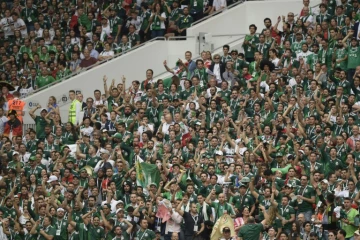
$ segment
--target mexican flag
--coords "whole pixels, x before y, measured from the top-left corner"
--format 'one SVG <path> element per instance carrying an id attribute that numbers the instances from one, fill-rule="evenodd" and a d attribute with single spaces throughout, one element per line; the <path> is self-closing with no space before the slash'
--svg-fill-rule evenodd
<path id="1" fill-rule="evenodd" d="M 148 184 L 154 183 L 158 186 L 159 186 L 160 178 L 160 172 L 157 166 L 158 165 L 153 164 L 145 163 L 142 159 L 138 157 L 135 164 L 137 179 L 137 185 L 142 186 L 145 190 L 150 185 Z"/>

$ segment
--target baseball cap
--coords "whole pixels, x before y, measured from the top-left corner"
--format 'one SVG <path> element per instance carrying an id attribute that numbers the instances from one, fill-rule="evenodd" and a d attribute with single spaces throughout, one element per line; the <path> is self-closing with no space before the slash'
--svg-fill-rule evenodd
<path id="1" fill-rule="evenodd" d="M 358 230 L 357 229 L 354 233 L 354 235 L 360 235 L 360 231 Z"/>
<path id="2" fill-rule="evenodd" d="M 324 179 L 320 182 L 326 183 L 324 184 L 329 184 L 328 180 Z"/>
<path id="3" fill-rule="evenodd" d="M 116 210 L 116 214 L 121 211 L 124 212 L 124 209 L 120 208 Z"/>
<path id="4" fill-rule="evenodd" d="M 48 112 L 49 111 L 45 108 L 42 108 L 40 112 L 44 111 Z"/>
<path id="5" fill-rule="evenodd" d="M 217 151 L 215 151 L 215 155 L 218 155 L 223 156 L 223 152 L 219 150 Z"/>
<path id="6" fill-rule="evenodd" d="M 19 152 L 15 151 L 12 153 L 12 156 L 17 155 L 19 155 Z"/>
<path id="7" fill-rule="evenodd" d="M 54 175 L 52 175 L 48 178 L 50 179 L 46 182 L 48 183 L 55 182 L 53 181 L 58 181 L 58 178 Z"/>
<path id="8" fill-rule="evenodd" d="M 242 183 L 249 183 L 250 182 L 250 178 L 248 177 L 243 177 L 241 180 Z"/>

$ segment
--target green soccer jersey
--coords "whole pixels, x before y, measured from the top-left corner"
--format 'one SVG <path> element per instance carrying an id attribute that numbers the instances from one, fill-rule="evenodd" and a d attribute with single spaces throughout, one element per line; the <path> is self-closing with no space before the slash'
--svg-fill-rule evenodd
<path id="1" fill-rule="evenodd" d="M 89 235 L 92 237 L 89 239 L 103 239 L 105 236 L 105 232 L 103 227 L 99 226 L 90 225 L 89 228 Z"/>
<path id="2" fill-rule="evenodd" d="M 278 211 L 281 216 L 286 220 L 290 220 L 291 219 L 291 215 L 295 215 L 295 211 L 293 207 L 289 205 L 285 206 L 279 205 L 278 207 Z M 287 223 L 282 227 L 285 229 L 290 230 L 292 225 L 292 223 Z"/>
<path id="3" fill-rule="evenodd" d="M 268 58 L 268 54 L 271 46 L 271 44 L 265 43 L 256 43 L 256 47 L 257 51 L 258 51 L 263 54 L 264 59 L 265 58 Z"/>
<path id="4" fill-rule="evenodd" d="M 67 228 L 68 224 L 66 219 L 61 219 L 53 218 L 52 222 L 52 226 L 54 226 L 56 230 L 56 235 L 54 239 L 57 240 L 67 240 L 68 233 Z"/>
<path id="5" fill-rule="evenodd" d="M 319 63 L 324 64 L 329 68 L 327 69 L 332 69 L 332 57 L 333 49 L 331 48 L 327 48 L 329 49 L 322 49 L 319 51 L 318 58 Z"/>
<path id="6" fill-rule="evenodd" d="M 77 222 L 76 225 L 76 231 L 78 232 L 79 236 L 80 239 L 82 240 L 95 239 L 93 235 L 89 236 L 89 230 L 90 224 L 86 225 L 83 223 L 81 223 Z"/>
<path id="7" fill-rule="evenodd" d="M 315 193 L 313 187 L 309 185 L 308 185 L 304 187 L 302 186 L 298 187 L 295 192 L 295 195 L 299 195 L 304 197 L 310 199 L 313 197 L 315 197 Z M 299 200 L 298 201 L 298 212 L 303 212 L 312 211 L 312 204 L 307 201 L 301 199 Z"/>
<path id="8" fill-rule="evenodd" d="M 119 26 L 120 26 L 120 30 L 123 23 L 122 19 L 117 16 L 115 17 L 113 17 L 109 19 L 111 35 L 115 37 L 118 35 L 119 30 Z"/>
<path id="9" fill-rule="evenodd" d="M 233 208 L 230 204 L 225 202 L 226 203 L 221 204 L 220 202 L 212 202 L 210 206 L 214 208 L 215 212 L 215 223 L 217 219 L 224 215 L 225 212 L 230 215 L 235 215 L 235 212 Z"/>
<path id="10" fill-rule="evenodd" d="M 136 238 L 140 240 L 140 239 L 143 240 L 152 240 L 156 238 L 155 233 L 151 230 L 147 229 L 143 231 L 141 230 L 143 229 L 139 229 L 136 233 Z"/>
<path id="11" fill-rule="evenodd" d="M 66 77 L 67 75 L 68 77 L 71 73 L 71 71 L 69 69 L 65 68 L 66 69 L 57 71 L 56 75 L 56 79 L 59 80 Z"/>
<path id="12" fill-rule="evenodd" d="M 148 28 L 149 24 L 149 22 L 151 15 L 150 9 L 149 9 L 146 11 L 141 13 L 140 18 L 141 16 L 141 23 L 140 30 L 144 31 Z"/>
<path id="13" fill-rule="evenodd" d="M 327 22 L 330 23 L 331 19 L 331 15 L 326 13 L 325 14 L 321 14 L 321 13 L 317 16 L 316 17 L 316 22 L 320 24 L 323 22 Z"/>
<path id="14" fill-rule="evenodd" d="M 358 46 L 354 47 L 350 46 L 347 49 L 348 56 L 347 63 L 347 69 L 354 69 L 359 65 L 360 59 L 360 47 Z"/>
<path id="15" fill-rule="evenodd" d="M 36 125 L 36 135 L 37 139 L 45 139 L 46 135 L 45 134 L 45 127 L 47 124 L 46 120 L 44 120 L 46 119 L 40 116 L 36 116 L 34 120 Z"/>
<path id="16" fill-rule="evenodd" d="M 182 10 L 180 8 L 177 8 L 173 9 L 170 13 L 169 17 L 170 21 L 172 21 L 177 22 L 180 17 L 182 13 Z"/>
<path id="17" fill-rule="evenodd" d="M 256 43 L 260 42 L 259 41 L 259 39 L 257 35 L 256 34 L 254 35 L 247 35 L 245 36 L 245 40 L 249 42 L 247 44 L 243 44 L 242 46 L 244 50 L 245 54 L 245 58 L 254 58 L 254 56 L 256 48 Z"/>
<path id="18" fill-rule="evenodd" d="M 181 18 L 178 19 L 178 23 L 177 24 L 180 30 L 181 29 L 185 29 L 190 27 L 193 21 L 193 19 L 190 15 L 184 16 L 185 15 L 179 17 Z M 197 1 L 201 1 L 199 0 L 194 0 Z"/>
<path id="19" fill-rule="evenodd" d="M 242 212 L 245 207 L 249 208 L 249 210 L 254 203 L 252 196 L 246 194 L 244 195 L 239 195 L 233 196 L 232 201 L 232 202 L 235 207 L 235 208 L 239 210 L 239 212 Z"/>
<path id="20" fill-rule="evenodd" d="M 140 38 L 138 34 L 134 33 L 129 33 L 128 36 L 130 42 L 132 47 L 136 46 L 139 41 L 140 43 Z"/>
<path id="21" fill-rule="evenodd" d="M 215 111 L 207 110 L 206 113 L 206 119 L 207 127 L 209 128 L 213 123 L 217 123 L 220 119 L 224 119 L 224 117 L 223 113 L 219 111 Z"/>
<path id="22" fill-rule="evenodd" d="M 300 53 L 302 50 L 302 45 L 307 42 L 304 41 L 302 40 L 300 41 L 296 41 L 291 44 L 291 50 L 295 53 Z"/>
<path id="23" fill-rule="evenodd" d="M 37 88 L 41 88 L 45 86 L 54 82 L 55 82 L 55 79 L 51 76 L 40 76 L 36 78 L 36 86 Z"/>
<path id="24" fill-rule="evenodd" d="M 315 67 L 318 62 L 318 53 L 314 53 L 310 55 L 307 58 L 307 62 L 311 70 L 315 71 Z"/>
<path id="25" fill-rule="evenodd" d="M 347 50 L 343 47 L 344 48 L 340 48 L 336 50 L 335 55 L 336 59 L 335 68 L 339 68 L 338 67 L 342 69 L 342 70 L 346 70 L 347 68 L 347 62 L 346 60 L 342 60 L 347 54 Z M 338 62 L 339 61 L 341 62 Z"/>
<path id="26" fill-rule="evenodd" d="M 49 225 L 48 227 L 44 228 L 45 233 L 48 235 L 52 236 L 56 236 L 56 230 L 53 226 Z M 46 239 L 43 235 L 39 233 L 40 232 L 40 228 L 39 226 L 38 232 L 38 240 L 46 240 Z"/>

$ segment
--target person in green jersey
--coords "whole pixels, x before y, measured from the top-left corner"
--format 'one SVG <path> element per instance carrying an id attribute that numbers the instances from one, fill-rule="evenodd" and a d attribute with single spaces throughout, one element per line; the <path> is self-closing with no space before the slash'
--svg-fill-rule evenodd
<path id="1" fill-rule="evenodd" d="M 266 211 L 264 206 L 260 205 L 259 206 L 260 210 L 264 213 L 265 219 L 258 223 L 255 222 L 255 218 L 252 216 L 250 216 L 247 220 L 246 224 L 242 227 L 241 227 L 239 232 L 238 233 L 239 240 L 252 240 L 259 239 L 261 233 L 264 231 L 265 227 L 266 225 L 267 227 L 269 217 Z"/>
<path id="2" fill-rule="evenodd" d="M 67 67 L 67 65 L 65 61 L 60 61 L 58 64 L 58 71 L 56 73 L 56 79 L 59 80 L 66 77 L 67 75 L 68 77 L 71 73 L 71 72 Z"/>
<path id="3" fill-rule="evenodd" d="M 353 79 L 356 71 L 356 67 L 359 66 L 360 58 L 360 48 L 358 42 L 356 38 L 352 38 L 351 41 L 350 45 L 347 44 L 347 39 L 352 36 L 354 35 L 353 31 L 350 31 L 347 35 L 342 41 L 342 43 L 347 51 L 347 81 L 348 79 L 352 85 L 353 83 Z"/>
<path id="4" fill-rule="evenodd" d="M 128 225 L 127 224 L 127 228 L 124 232 L 121 227 L 122 226 L 116 226 L 114 229 L 115 237 L 111 240 L 129 240 L 131 239 L 130 235 L 132 231 L 133 227 L 133 225 L 126 220 L 124 220 Z"/>
<path id="5" fill-rule="evenodd" d="M 48 72 L 47 68 L 44 67 L 41 71 L 41 76 L 38 76 L 36 79 L 35 85 L 37 89 L 41 88 L 54 82 L 55 82 L 55 80 L 52 76 L 48 74 Z"/>
<path id="6" fill-rule="evenodd" d="M 253 24 L 252 23 L 249 27 L 250 34 L 245 36 L 245 40 L 242 46 L 244 50 L 245 54 L 245 60 L 250 63 L 251 62 L 252 62 L 255 60 L 254 56 L 256 48 L 256 43 L 260 42 L 259 41 L 258 37 L 256 34 L 257 27 Z"/>
<path id="7" fill-rule="evenodd" d="M 54 217 L 52 220 L 52 226 L 54 226 L 56 231 L 56 235 L 54 239 L 57 240 L 67 240 L 68 233 L 67 228 L 67 224 L 68 226 L 67 220 L 64 218 L 65 214 L 65 210 L 61 207 L 57 209 L 57 217 Z"/>
<path id="8" fill-rule="evenodd" d="M 189 10 L 186 6 L 183 10 L 183 14 L 178 20 L 177 25 L 178 27 L 177 36 L 186 36 L 186 29 L 190 27 L 193 22 L 194 21 L 192 16 L 190 15 L 189 14 Z M 191 0 L 194 1 L 199 1 L 197 0 Z"/>
<path id="9" fill-rule="evenodd" d="M 43 108 L 40 113 L 40 116 L 35 115 L 35 112 L 36 110 L 41 108 L 41 105 L 37 105 L 37 106 L 31 109 L 29 113 L 32 118 L 34 119 L 36 126 L 36 136 L 38 140 L 45 139 L 45 127 L 47 124 L 45 117 L 47 114 L 47 109 Z"/>
<path id="10" fill-rule="evenodd" d="M 140 228 L 136 233 L 136 238 L 140 240 L 155 240 L 156 238 L 155 234 L 152 230 L 148 229 L 148 223 L 147 219 L 141 219 L 139 225 L 140 223 Z"/>
<path id="11" fill-rule="evenodd" d="M 141 10 L 140 14 L 141 22 L 139 34 L 141 42 L 143 42 L 146 40 L 150 40 L 151 38 L 151 31 L 149 31 L 150 26 L 149 21 L 150 23 L 151 12 L 149 8 L 148 3 L 144 2 L 142 2 L 141 5 Z"/>
<path id="12" fill-rule="evenodd" d="M 313 187 L 310 185 L 308 185 L 308 178 L 305 174 L 300 179 L 301 185 L 295 191 L 295 195 L 297 196 L 297 200 L 298 208 L 297 213 L 300 214 L 300 213 L 304 214 L 306 221 L 310 221 L 311 220 L 312 212 L 312 206 L 315 202 L 315 193 Z"/>
<path id="13" fill-rule="evenodd" d="M 119 38 L 121 31 L 123 23 L 123 22 L 122 18 L 118 17 L 116 14 L 116 10 L 115 8 L 111 8 L 110 11 L 109 24 L 110 22 L 110 31 L 111 35 L 114 39 L 114 42 L 117 44 L 119 42 L 120 38 Z M 134 14 L 137 15 L 137 13 L 135 12 L 131 12 L 132 18 Z M 137 17 L 133 18 L 136 19 L 136 18 Z"/>
<path id="14" fill-rule="evenodd" d="M 34 225 L 30 233 L 31 234 L 33 235 L 38 234 L 38 240 L 53 240 L 56 234 L 56 229 L 52 226 L 51 225 L 51 217 L 47 216 L 45 216 L 42 223 L 42 226 L 40 226 L 40 220 L 37 220 Z"/>
<path id="15" fill-rule="evenodd" d="M 91 219 L 91 216 L 97 211 L 96 208 L 93 209 L 87 213 L 81 216 L 83 222 L 77 221 L 73 221 L 73 219 L 72 215 L 73 211 L 72 207 L 68 206 L 67 208 L 68 216 L 68 224 L 72 226 L 68 226 L 68 230 L 74 228 L 75 228 L 76 232 L 74 239 L 72 240 L 78 240 L 75 238 L 77 234 L 78 236 L 78 239 L 83 240 L 88 240 L 95 239 L 94 236 L 91 236 L 89 231 Z M 69 233 L 71 232 L 70 230 Z"/>
<path id="16" fill-rule="evenodd" d="M 333 60 L 335 63 L 334 68 L 341 68 L 342 70 L 346 70 L 347 68 L 347 62 L 348 56 L 347 49 L 344 47 L 343 42 L 342 40 L 338 40 L 333 52 Z"/>

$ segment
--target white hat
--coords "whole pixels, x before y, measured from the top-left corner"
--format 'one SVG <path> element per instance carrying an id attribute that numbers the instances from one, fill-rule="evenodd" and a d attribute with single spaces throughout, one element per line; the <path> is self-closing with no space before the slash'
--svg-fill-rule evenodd
<path id="1" fill-rule="evenodd" d="M 65 212 L 66 211 L 62 208 L 58 208 L 57 211 L 57 212 L 61 211 Z"/>
<path id="2" fill-rule="evenodd" d="M 326 183 L 324 184 L 329 184 L 328 180 L 324 179 L 320 182 Z"/>
<path id="3" fill-rule="evenodd" d="M 12 153 L 12 156 L 17 155 L 15 154 L 19 155 L 19 152 L 15 151 Z"/>
<path id="4" fill-rule="evenodd" d="M 50 179 L 46 182 L 49 183 L 50 183 L 54 181 L 58 181 L 58 178 L 54 175 L 52 175 L 48 178 Z"/>
<path id="5" fill-rule="evenodd" d="M 100 148 L 100 154 L 105 154 L 103 153 L 107 154 L 110 154 L 108 150 L 102 148 L 101 150 Z"/>
<path id="6" fill-rule="evenodd" d="M 223 156 L 223 152 L 221 151 L 215 151 L 215 155 L 218 155 Z"/>
<path id="7" fill-rule="evenodd" d="M 124 209 L 120 208 L 116 210 L 116 214 L 121 211 L 125 212 L 124 211 Z"/>
<path id="8" fill-rule="evenodd" d="M 119 204 L 119 203 L 123 203 L 123 204 L 125 203 L 121 200 L 119 200 L 115 202 L 115 206 Z"/>

